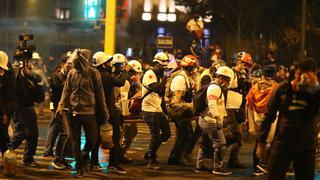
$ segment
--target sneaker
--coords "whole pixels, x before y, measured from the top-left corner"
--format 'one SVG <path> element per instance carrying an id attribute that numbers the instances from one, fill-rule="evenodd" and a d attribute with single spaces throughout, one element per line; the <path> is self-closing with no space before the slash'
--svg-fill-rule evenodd
<path id="1" fill-rule="evenodd" d="M 212 172 L 213 169 L 209 167 L 205 166 L 200 166 L 202 167 L 196 167 L 194 171 L 198 173 L 207 173 Z"/>
<path id="2" fill-rule="evenodd" d="M 228 169 L 222 168 L 216 168 L 212 170 L 212 173 L 216 175 L 221 175 L 226 176 L 232 174 L 232 172 L 227 170 Z"/>
<path id="3" fill-rule="evenodd" d="M 241 169 L 245 169 L 245 165 L 242 163 L 238 161 L 240 160 L 232 160 L 228 162 L 228 168 L 234 168 Z"/>
<path id="4" fill-rule="evenodd" d="M 90 169 L 93 170 L 99 171 L 103 169 L 99 163 L 97 164 L 92 164 L 90 165 Z"/>
<path id="5" fill-rule="evenodd" d="M 257 168 L 257 169 L 254 170 L 252 174 L 254 176 L 261 176 L 265 174 L 265 173 L 261 171 L 261 170 Z"/>
<path id="6" fill-rule="evenodd" d="M 127 174 L 127 173 L 122 167 L 118 165 L 119 166 L 115 166 L 109 165 L 108 168 L 109 169 L 115 172 L 116 173 L 123 174 Z"/>
<path id="7" fill-rule="evenodd" d="M 22 162 L 22 164 L 26 167 L 40 167 L 40 164 L 33 160 L 29 162 Z"/>
<path id="8" fill-rule="evenodd" d="M 61 170 L 66 168 L 66 167 L 62 161 L 58 160 L 54 160 L 51 164 L 55 169 Z"/>
<path id="9" fill-rule="evenodd" d="M 161 169 L 160 165 L 157 160 L 153 160 L 149 162 L 147 166 L 149 169 L 160 170 Z"/>
<path id="10" fill-rule="evenodd" d="M 256 166 L 257 168 L 258 169 L 264 173 L 267 174 L 267 166 L 264 164 L 260 164 L 262 163 L 259 164 Z"/>
<path id="11" fill-rule="evenodd" d="M 87 171 L 83 168 L 82 167 L 79 171 L 78 169 L 75 175 L 76 178 L 82 178 L 86 176 L 87 176 Z"/>

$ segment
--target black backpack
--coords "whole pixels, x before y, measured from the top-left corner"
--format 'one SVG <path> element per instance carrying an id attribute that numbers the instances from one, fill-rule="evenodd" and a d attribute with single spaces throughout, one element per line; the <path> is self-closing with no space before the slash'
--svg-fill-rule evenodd
<path id="1" fill-rule="evenodd" d="M 198 115 L 205 110 L 208 106 L 207 99 L 206 101 L 207 95 L 207 91 L 208 87 L 212 84 L 216 84 L 217 85 L 221 88 L 220 85 L 216 83 L 213 82 L 209 84 L 202 87 L 194 94 L 193 99 L 193 103 L 194 115 L 196 116 Z M 220 93 L 219 99 L 221 98 L 222 94 L 222 88 L 221 91 L 221 95 Z"/>

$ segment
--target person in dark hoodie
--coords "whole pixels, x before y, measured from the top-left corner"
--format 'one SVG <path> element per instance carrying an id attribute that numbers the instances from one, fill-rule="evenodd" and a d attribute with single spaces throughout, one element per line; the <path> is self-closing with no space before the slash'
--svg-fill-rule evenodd
<path id="1" fill-rule="evenodd" d="M 9 59 L 6 53 L 2 51 L 0 51 L 0 148 L 2 155 L 4 154 L 7 149 L 7 144 L 10 143 L 10 138 L 8 133 L 8 129 L 11 119 L 13 116 L 14 111 L 16 111 L 18 107 L 18 103 L 17 102 L 18 98 L 17 93 L 17 87 L 15 79 L 14 72 L 12 66 L 9 62 Z"/>
<path id="2" fill-rule="evenodd" d="M 61 114 L 67 109 L 71 117 L 70 118 L 71 140 L 72 144 L 73 154 L 76 160 L 76 166 L 77 170 L 76 177 L 82 177 L 87 175 L 88 164 L 87 163 L 89 153 L 95 145 L 98 134 L 96 118 L 96 110 L 99 109 L 102 117 L 99 121 L 107 122 L 109 118 L 108 107 L 107 109 L 100 73 L 94 68 L 89 66 L 89 62 L 88 61 L 90 57 L 91 51 L 86 49 L 76 49 L 70 57 L 73 63 L 74 68 L 68 74 L 59 104 L 57 112 Z M 81 151 L 80 149 L 81 139 L 81 129 L 84 129 L 86 140 L 86 148 Z"/>
<path id="3" fill-rule="evenodd" d="M 316 123 L 319 122 L 320 113 L 320 96 L 319 83 L 316 74 L 317 68 L 315 61 L 311 58 L 307 58 L 300 61 L 297 66 L 294 79 L 290 81 L 281 83 L 271 96 L 267 110 L 264 115 L 259 133 L 257 152 L 257 157 L 263 160 L 266 159 L 266 140 L 270 130 L 271 124 L 275 121 L 278 110 L 279 112 L 276 134 L 274 138 L 270 155 L 268 159 L 268 166 L 267 171 L 262 166 L 258 166 L 258 168 L 268 173 L 267 180 L 283 180 L 292 160 L 295 172 L 295 178 L 298 180 L 313 180 L 315 175 L 315 155 L 317 134 Z"/>
<path id="4" fill-rule="evenodd" d="M 112 138 L 114 145 L 110 150 L 110 158 L 108 169 L 109 169 L 117 173 L 124 174 L 128 173 L 119 165 L 121 148 L 120 147 L 120 142 L 121 134 L 120 127 L 122 123 L 123 118 L 119 109 L 115 105 L 115 93 L 114 88 L 123 86 L 127 78 L 130 66 L 126 65 L 125 68 L 121 67 L 126 61 L 126 57 L 121 54 L 116 54 L 112 56 L 108 56 L 103 52 L 96 52 L 93 59 L 94 60 L 94 64 L 100 73 L 105 94 L 106 98 L 106 103 L 108 107 L 110 118 L 109 122 L 113 127 L 113 134 Z M 91 155 L 91 169 L 100 169 L 101 167 L 98 161 L 98 152 L 101 141 L 99 137 Z M 113 64 L 121 64 L 117 66 Z"/>

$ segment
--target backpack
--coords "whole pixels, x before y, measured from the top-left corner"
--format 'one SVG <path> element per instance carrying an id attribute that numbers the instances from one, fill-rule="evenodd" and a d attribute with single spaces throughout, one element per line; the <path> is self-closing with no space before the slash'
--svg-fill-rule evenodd
<path id="1" fill-rule="evenodd" d="M 204 111 L 208 106 L 207 99 L 207 91 L 208 87 L 212 84 L 216 84 L 217 85 L 221 88 L 219 84 L 212 82 L 211 83 L 200 88 L 194 95 L 193 99 L 193 103 L 194 115 L 200 115 L 200 113 Z M 219 97 L 219 100 L 222 96 L 222 89 L 221 89 L 221 93 Z"/>
<path id="2" fill-rule="evenodd" d="M 166 82 L 165 87 L 165 94 L 164 99 L 167 105 L 168 104 L 172 101 L 171 100 L 173 95 L 173 91 L 172 93 L 170 86 L 171 87 L 172 80 L 178 75 L 182 72 L 182 69 L 177 69 L 172 72 L 170 74 Z"/>

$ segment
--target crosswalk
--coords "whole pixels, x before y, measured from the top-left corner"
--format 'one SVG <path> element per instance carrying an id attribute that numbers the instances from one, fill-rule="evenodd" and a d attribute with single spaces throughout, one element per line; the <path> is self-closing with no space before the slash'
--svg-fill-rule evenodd
<path id="1" fill-rule="evenodd" d="M 60 173 L 62 171 L 60 170 L 55 170 L 51 164 L 53 160 L 53 158 L 43 157 L 46 141 L 46 136 L 48 125 L 43 125 L 39 126 L 39 133 L 38 144 L 36 154 L 34 157 L 35 161 L 39 163 L 40 165 L 40 171 L 55 171 Z M 138 134 L 137 135 L 133 141 L 131 146 L 127 153 L 128 157 L 133 157 L 137 154 L 141 154 L 147 150 L 149 146 L 150 135 L 148 127 L 145 123 L 137 123 L 138 130 Z M 104 168 L 106 168 L 108 164 L 109 154 L 109 150 L 100 149 L 99 154 L 99 160 L 101 164 Z M 24 153 L 24 143 L 22 143 L 15 151 L 17 155 L 18 163 L 21 161 Z M 81 142 L 81 146 L 83 147 L 85 143 L 85 138 L 83 133 L 82 132 Z M 173 125 L 172 123 L 171 125 L 172 130 L 174 130 Z M 171 137 L 170 141 L 174 141 L 173 140 L 174 137 Z M 21 162 L 20 165 L 19 164 L 17 165 L 23 167 L 22 166 Z M 74 162 L 71 164 L 74 165 Z"/>

